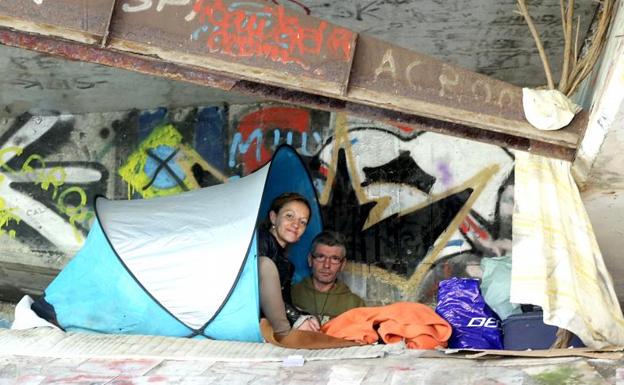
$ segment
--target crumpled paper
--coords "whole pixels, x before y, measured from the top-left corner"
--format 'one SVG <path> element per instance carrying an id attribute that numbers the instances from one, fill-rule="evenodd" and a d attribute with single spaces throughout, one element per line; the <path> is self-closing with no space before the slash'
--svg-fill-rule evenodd
<path id="1" fill-rule="evenodd" d="M 538 129 L 543 130 L 557 130 L 569 124 L 573 118 L 582 108 L 573 102 L 561 92 L 557 90 L 538 90 L 527 88 L 523 88 L 523 106 L 526 119 L 532 125 Z"/>

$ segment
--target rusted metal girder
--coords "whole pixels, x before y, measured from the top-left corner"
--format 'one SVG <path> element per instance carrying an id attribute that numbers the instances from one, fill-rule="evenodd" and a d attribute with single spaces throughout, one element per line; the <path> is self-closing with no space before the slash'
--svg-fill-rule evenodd
<path id="1" fill-rule="evenodd" d="M 0 4 L 0 25 L 10 28 L 0 29 L 0 43 L 60 56 L 149 74 L 321 109 L 346 112 L 425 130 L 434 131 L 569 160 L 573 158 L 588 116 L 584 113 L 580 114 L 563 130 L 543 132 L 533 128 L 524 118 L 520 88 L 354 32 L 262 0 L 239 2 L 231 0 L 85 0 L 77 4 L 70 0 L 2 0 Z"/>

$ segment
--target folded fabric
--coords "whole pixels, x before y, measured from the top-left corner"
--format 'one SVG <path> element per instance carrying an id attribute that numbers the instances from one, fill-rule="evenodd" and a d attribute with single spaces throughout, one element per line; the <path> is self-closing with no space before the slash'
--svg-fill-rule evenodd
<path id="1" fill-rule="evenodd" d="M 50 327 L 59 329 L 57 326 L 38 316 L 30 307 L 35 302 L 30 296 L 26 295 L 17 303 L 15 308 L 14 319 L 10 329 L 21 330 L 39 327 Z"/>
<path id="2" fill-rule="evenodd" d="M 260 329 L 265 342 L 281 347 L 296 349 L 331 349 L 356 346 L 361 344 L 348 340 L 333 337 L 322 333 L 316 332 L 293 329 L 286 335 L 282 337 L 275 335 L 272 327 L 270 323 L 266 318 L 262 318 L 260 322 Z"/>
<path id="3" fill-rule="evenodd" d="M 452 332 L 451 326 L 432 309 L 422 304 L 409 302 L 398 302 L 393 304 L 379 307 L 362 307 L 352 309 L 338 316 L 327 323 L 322 327 L 321 331 L 331 336 L 368 344 L 376 343 L 380 338 L 386 343 L 395 343 L 404 340 L 408 348 L 415 349 L 433 349 L 437 347 L 446 347 Z"/>

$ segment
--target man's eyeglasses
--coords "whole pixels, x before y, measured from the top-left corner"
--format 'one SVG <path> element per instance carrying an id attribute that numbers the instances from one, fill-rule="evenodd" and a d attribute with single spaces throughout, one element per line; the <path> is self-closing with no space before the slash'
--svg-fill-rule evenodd
<path id="1" fill-rule="evenodd" d="M 312 253 L 311 255 L 314 261 L 320 263 L 324 262 L 328 259 L 330 263 L 334 265 L 337 265 L 341 263 L 345 260 L 345 258 L 340 256 L 334 255 L 330 256 L 319 254 Z"/>

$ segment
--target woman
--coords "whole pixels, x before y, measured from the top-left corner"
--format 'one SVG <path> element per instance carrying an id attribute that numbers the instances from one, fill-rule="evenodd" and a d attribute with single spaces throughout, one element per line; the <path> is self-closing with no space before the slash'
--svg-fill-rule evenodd
<path id="1" fill-rule="evenodd" d="M 293 306 L 290 295 L 291 282 L 294 271 L 294 266 L 288 259 L 287 252 L 288 246 L 299 241 L 306 229 L 311 213 L 310 206 L 306 198 L 297 193 L 284 193 L 273 200 L 269 212 L 269 216 L 264 228 L 258 230 L 258 244 L 260 288 L 260 304 L 262 312 L 272 325 L 274 332 L 277 336 L 283 336 L 288 333 L 300 314 Z M 319 330 L 318 322 L 312 319 L 308 319 L 296 328 L 300 330 Z"/>

